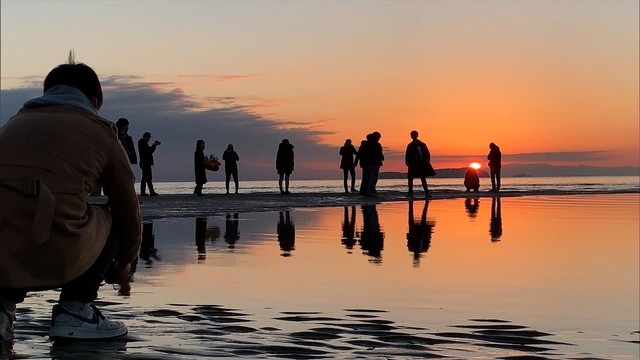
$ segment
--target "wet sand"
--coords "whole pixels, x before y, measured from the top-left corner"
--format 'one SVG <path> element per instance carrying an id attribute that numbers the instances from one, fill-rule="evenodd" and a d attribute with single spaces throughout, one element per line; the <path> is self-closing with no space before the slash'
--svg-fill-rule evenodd
<path id="1" fill-rule="evenodd" d="M 346 308 L 329 314 L 318 311 L 293 312 L 272 309 L 267 303 L 261 311 L 252 313 L 229 304 L 216 304 L 215 299 L 209 304 L 169 304 L 159 307 L 131 306 L 127 296 L 120 296 L 106 284 L 100 292 L 100 300 L 96 303 L 108 317 L 125 321 L 129 327 L 129 334 L 119 339 L 105 342 L 53 342 L 47 339 L 51 308 L 58 296 L 56 291 L 30 293 L 24 304 L 19 305 L 15 342 L 2 345 L 0 359 L 188 359 L 242 358 L 247 359 L 270 358 L 299 359 L 370 359 L 475 358 L 494 359 L 600 359 L 590 354 L 581 353 L 579 346 L 562 340 L 561 334 L 553 334 L 505 319 L 462 319 L 445 327 L 434 328 L 411 326 L 390 320 L 386 309 Z M 256 212 L 301 207 L 344 206 L 409 200 L 404 193 L 386 192 L 373 197 L 366 197 L 355 194 L 240 194 L 234 195 L 214 194 L 198 197 L 191 195 L 164 195 L 140 198 L 143 217 L 149 219 L 204 216 L 228 212 Z M 568 192 L 535 192 L 468 193 L 462 192 L 433 193 L 433 200 L 457 198 L 568 195 Z M 613 340 L 621 343 L 639 344 L 640 333 L 636 331 Z M 137 287 L 143 292 L 153 293 L 153 287 Z M 634 358 L 635 354 L 631 354 L 622 358 Z M 105 198 L 93 198 L 99 202 Z M 592 339 L 598 341 L 613 339 Z"/>
<path id="2" fill-rule="evenodd" d="M 308 359 L 412 359 L 437 358 L 566 359 L 575 351 L 575 345 L 555 340 L 553 335 L 500 319 L 468 319 L 462 324 L 453 324 L 446 330 L 402 325 L 385 318 L 386 311 L 378 309 L 344 309 L 336 316 L 315 312 L 286 312 L 274 313 L 267 307 L 261 316 L 216 304 L 168 304 L 162 308 L 129 308 L 125 302 L 99 301 L 95 303 L 113 318 L 127 321 L 131 333 L 123 337 L 105 342 L 51 342 L 46 338 L 49 322 L 46 306 L 54 302 L 50 299 L 30 307 L 20 307 L 17 339 L 13 345 L 4 345 L 2 359 L 46 358 L 57 359 L 157 359 L 161 360 L 235 358 L 254 359 L 263 358 Z M 595 359 L 591 357 L 573 354 L 572 359 Z M 633 342 L 630 337 L 619 341 Z"/>

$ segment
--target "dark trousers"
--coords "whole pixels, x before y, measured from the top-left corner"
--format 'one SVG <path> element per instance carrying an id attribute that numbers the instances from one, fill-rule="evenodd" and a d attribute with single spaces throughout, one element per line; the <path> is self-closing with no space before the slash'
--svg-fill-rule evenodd
<path id="1" fill-rule="evenodd" d="M 152 182 L 152 166 L 150 165 L 141 165 L 142 172 L 141 185 L 140 183 L 141 189 L 141 194 L 145 194 L 147 185 L 148 185 L 149 191 L 151 194 L 155 193 Z"/>
<path id="2" fill-rule="evenodd" d="M 492 186 L 492 190 L 500 190 L 501 183 L 500 176 L 501 168 L 490 168 L 490 173 Z"/>
<path id="3" fill-rule="evenodd" d="M 229 190 L 229 186 L 231 178 L 232 177 L 233 177 L 235 185 L 235 189 L 237 192 L 239 186 L 238 181 L 238 171 L 237 169 L 229 171 L 225 171 L 225 177 L 226 175 L 225 182 L 227 193 Z"/>
<path id="4" fill-rule="evenodd" d="M 103 249 L 98 257 L 90 267 L 80 276 L 61 286 L 60 301 L 76 301 L 84 303 L 92 302 L 97 298 L 100 285 L 104 279 L 105 274 L 112 264 L 120 237 L 114 231 L 115 227 L 112 226 L 111 231 Z M 24 289 L 0 288 L 0 298 L 5 298 L 10 301 L 17 304 L 23 302 L 27 292 L 34 291 L 49 290 L 57 287 L 47 288 L 34 288 Z"/>
<path id="5" fill-rule="evenodd" d="M 361 182 L 359 192 L 362 195 L 366 195 L 368 190 L 368 185 L 370 178 L 370 171 L 368 166 L 364 166 L 363 168 L 362 166 L 362 171 Z"/>
<path id="6" fill-rule="evenodd" d="M 376 192 L 376 185 L 377 185 L 380 166 L 373 165 L 375 166 L 369 166 L 369 178 L 367 182 L 367 190 L 366 194 L 369 195 L 374 195 Z"/>
<path id="7" fill-rule="evenodd" d="M 349 173 L 351 176 L 351 189 L 354 190 L 355 188 L 355 180 L 356 182 L 355 175 L 355 169 L 353 168 L 349 168 L 347 169 L 343 169 L 343 180 L 345 191 L 347 192 L 349 191 L 348 184 L 348 179 Z"/>

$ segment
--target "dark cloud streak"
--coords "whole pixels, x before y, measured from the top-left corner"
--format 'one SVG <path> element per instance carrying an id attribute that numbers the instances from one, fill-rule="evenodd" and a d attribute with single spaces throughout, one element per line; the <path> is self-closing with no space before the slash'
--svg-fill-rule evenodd
<path id="1" fill-rule="evenodd" d="M 338 178 L 340 170 L 337 165 L 334 172 L 316 168 L 313 163 L 321 163 L 329 159 L 339 162 L 336 148 L 320 144 L 320 136 L 328 132 L 310 128 L 302 122 L 292 121 L 299 126 L 283 128 L 283 122 L 263 117 L 247 107 L 238 104 L 205 110 L 197 100 L 185 95 L 180 89 L 161 90 L 153 84 L 141 82 L 134 78 L 124 77 L 110 77 L 103 80 L 105 98 L 103 107 L 100 112 L 102 116 L 113 121 L 125 116 L 130 122 L 130 134 L 136 143 L 144 131 L 150 131 L 154 137 L 162 142 L 155 154 L 154 178 L 159 181 L 193 181 L 193 155 L 196 140 L 203 139 L 206 143 L 205 153 L 221 156 L 228 143 L 233 143 L 240 156 L 240 179 L 275 180 L 275 157 L 278 145 L 283 138 L 288 138 L 295 145 L 296 167 L 293 178 Z M 27 88 L 2 90 L 0 98 L 1 125 L 15 114 L 25 101 L 41 94 L 41 88 L 31 87 Z M 217 173 L 208 173 L 210 180 L 222 180 L 225 174 L 221 171 Z M 138 180 L 141 173 L 136 169 Z M 225 98 L 231 103 L 234 98 Z"/>

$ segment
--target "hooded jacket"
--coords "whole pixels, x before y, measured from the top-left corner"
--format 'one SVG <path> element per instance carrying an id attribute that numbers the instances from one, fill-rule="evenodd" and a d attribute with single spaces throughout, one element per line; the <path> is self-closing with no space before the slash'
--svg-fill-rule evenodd
<path id="1" fill-rule="evenodd" d="M 137 255 L 140 242 L 140 210 L 134 187 L 134 178 L 126 152 L 118 140 L 115 124 L 99 117 L 87 98 L 77 89 L 61 85 L 52 87 L 41 97 L 28 101 L 19 112 L 0 128 L 0 250 L 0 288 L 44 288 L 62 285 L 79 276 L 91 266 L 100 253 L 110 232 L 112 219 L 118 224 L 119 243 L 115 261 L 131 263 Z M 87 203 L 88 194 L 98 187 L 98 183 L 102 184 L 108 204 L 96 205 Z"/>

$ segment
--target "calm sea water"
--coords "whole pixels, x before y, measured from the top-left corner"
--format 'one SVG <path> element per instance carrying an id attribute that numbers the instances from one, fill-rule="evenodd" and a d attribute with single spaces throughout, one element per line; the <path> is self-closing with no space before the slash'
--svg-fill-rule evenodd
<path id="1" fill-rule="evenodd" d="M 600 176 L 596 177 L 542 177 L 520 178 L 503 178 L 501 189 L 505 191 L 544 191 L 548 190 L 563 191 L 599 192 L 618 191 L 640 191 L 640 178 L 633 176 Z M 343 192 L 342 180 L 298 180 L 291 178 L 291 191 L 304 193 Z M 240 181 L 240 191 L 244 193 L 266 193 L 278 191 L 277 178 L 272 181 Z M 195 185 L 191 182 L 160 182 L 155 184 L 156 191 L 166 194 L 191 194 Z M 429 186 L 431 191 L 464 191 L 463 179 L 441 178 L 429 179 Z M 406 191 L 406 179 L 380 179 L 377 187 L 378 191 Z M 205 185 L 205 190 L 210 193 L 225 192 L 224 181 L 212 180 Z M 485 178 L 481 178 L 481 191 L 491 189 L 490 181 Z M 215 179 L 215 175 L 209 175 L 209 179 Z M 419 187 L 419 180 L 414 183 Z M 225 176 L 221 172 L 219 176 Z M 233 190 L 233 182 L 230 186 Z"/>
<path id="2" fill-rule="evenodd" d="M 558 358 L 577 355 L 625 359 L 640 356 L 639 339 L 639 198 L 637 194 L 565 196 L 467 200 L 459 199 L 381 204 L 377 206 L 297 209 L 290 212 L 245 213 L 198 219 L 168 219 L 147 224 L 147 236 L 153 234 L 155 254 L 139 269 L 131 300 L 132 305 L 163 306 L 168 303 L 216 303 L 230 305 L 259 315 L 269 309 L 276 311 L 311 311 L 340 318 L 344 309 L 357 308 L 388 311 L 385 318 L 403 326 L 445 331 L 469 324 L 470 319 L 497 319 L 552 334 L 551 340 L 573 345 L 558 345 L 547 355 L 562 354 Z M 519 352 L 484 349 L 479 354 L 491 357 Z M 481 344 L 459 346 L 473 352 Z"/>

